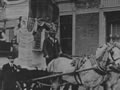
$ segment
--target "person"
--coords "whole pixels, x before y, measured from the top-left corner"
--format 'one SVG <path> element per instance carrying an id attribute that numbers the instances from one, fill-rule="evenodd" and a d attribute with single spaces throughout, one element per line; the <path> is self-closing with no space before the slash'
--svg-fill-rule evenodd
<path id="1" fill-rule="evenodd" d="M 17 58 L 18 56 L 18 44 L 15 38 L 14 37 L 11 41 L 11 45 L 12 43 L 10 52 L 12 53 L 13 57 L 13 58 Z"/>
<path id="2" fill-rule="evenodd" d="M 15 25 L 14 32 L 14 38 L 16 39 L 17 43 L 19 42 L 18 38 L 19 38 L 18 34 L 21 27 L 22 16 L 20 16 L 18 20 L 18 23 L 16 27 Z"/>
<path id="3" fill-rule="evenodd" d="M 100 57 L 103 56 L 103 55 L 107 49 L 107 51 L 110 51 L 114 46 L 115 48 L 115 46 L 118 42 L 119 38 L 118 35 L 111 36 L 110 34 L 110 39 L 109 37 L 107 43 L 104 44 L 98 48 L 97 47 L 96 54 L 96 58 L 98 61 Z"/>
<path id="4" fill-rule="evenodd" d="M 16 68 L 15 70 L 16 66 L 14 63 L 14 60 L 11 54 L 9 57 L 8 55 L 9 62 L 7 64 L 3 65 L 2 69 L 2 73 L 3 85 L 3 90 L 16 90 L 16 77 L 15 72 L 16 74 Z"/>
<path id="5" fill-rule="evenodd" d="M 58 57 L 60 54 L 61 53 L 63 53 L 61 51 L 60 44 L 57 38 L 55 37 L 56 33 L 55 31 L 49 31 L 49 36 L 44 40 L 43 45 L 43 50 L 44 56 L 46 59 L 46 65 L 48 65 L 51 60 Z"/>
<path id="6" fill-rule="evenodd" d="M 0 50 L 3 50 L 1 51 L 6 50 L 7 50 L 6 43 L 7 37 L 4 31 L 5 30 L 0 30 Z"/>
<path id="7" fill-rule="evenodd" d="M 0 34 L 0 41 L 2 41 L 2 42 L 6 41 L 7 38 L 3 29 L 2 31 L 1 29 Z"/>
<path id="8" fill-rule="evenodd" d="M 114 45 L 120 49 L 120 36 L 118 35 L 116 35 L 116 39 L 114 43 Z"/>
<path id="9" fill-rule="evenodd" d="M 117 52 L 117 54 L 115 56 L 119 57 L 120 55 L 120 36 L 118 35 L 116 35 L 116 38 L 114 42 L 114 47 L 118 47 L 115 49 L 113 50 Z M 116 66 L 119 67 L 119 71 L 120 69 L 120 60 L 119 59 L 115 61 Z"/>
<path id="10" fill-rule="evenodd" d="M 105 69 L 105 71 L 109 69 L 109 65 L 110 66 L 113 64 L 109 64 L 113 62 L 112 59 L 108 59 L 109 55 L 109 53 L 115 45 L 114 46 L 115 39 L 115 35 L 114 37 L 110 37 L 107 43 L 105 44 L 104 44 L 98 48 L 97 47 L 96 54 L 96 59 L 97 63 L 104 72 Z"/>
<path id="11" fill-rule="evenodd" d="M 111 52 L 112 48 L 116 47 L 120 48 L 120 37 L 117 35 L 114 36 L 112 36 L 110 40 L 109 40 L 107 44 L 105 44 L 101 47 L 97 49 L 96 54 L 96 61 L 101 62 L 99 61 L 105 59 L 109 57 L 109 52 L 113 53 Z M 114 63 L 120 63 L 120 61 L 119 60 L 115 61 L 111 58 L 112 59 L 107 59 L 107 64 L 106 62 L 107 69 L 112 69 L 110 70 L 114 69 L 114 71 L 117 67 L 117 64 Z M 104 62 L 101 64 L 102 68 L 105 63 Z M 115 48 L 114 50 L 116 50 Z M 103 57 L 104 55 L 104 59 Z M 107 52 L 106 53 L 106 51 L 107 51 Z M 106 55 L 105 56 L 105 54 L 106 54 Z"/>

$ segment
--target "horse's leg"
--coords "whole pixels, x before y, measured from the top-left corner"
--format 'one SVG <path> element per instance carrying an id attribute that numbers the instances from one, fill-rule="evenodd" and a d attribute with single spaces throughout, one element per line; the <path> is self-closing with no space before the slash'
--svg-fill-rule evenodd
<path id="1" fill-rule="evenodd" d="M 69 90 L 70 86 L 70 84 L 66 84 L 63 89 L 64 90 Z"/>
<path id="2" fill-rule="evenodd" d="M 60 88 L 60 77 L 59 77 L 57 78 L 56 78 L 52 84 L 53 88 L 52 86 L 52 90 L 59 90 Z"/>
<path id="3" fill-rule="evenodd" d="M 110 90 L 115 90 L 116 87 L 118 83 L 118 79 L 114 84 L 112 84 L 110 88 L 112 89 Z"/>
<path id="4" fill-rule="evenodd" d="M 46 86 L 44 86 L 40 88 L 37 89 L 40 90 L 38 89 L 43 90 L 50 90 L 50 87 Z"/>
<path id="5" fill-rule="evenodd" d="M 16 90 L 23 90 L 23 88 L 22 88 L 20 83 L 17 81 L 16 82 Z"/>
<path id="6" fill-rule="evenodd" d="M 31 84 L 33 83 L 29 82 L 27 83 L 26 84 L 26 89 L 29 90 L 31 89 Z"/>
<path id="7" fill-rule="evenodd" d="M 56 87 L 52 87 L 51 90 L 60 90 L 60 86 Z M 45 90 L 46 90 L 46 89 L 45 88 Z"/>
<path id="8" fill-rule="evenodd" d="M 102 83 L 101 85 L 103 88 L 103 90 L 108 90 L 108 86 L 107 82 Z"/>
<path id="9" fill-rule="evenodd" d="M 101 90 L 101 88 L 99 84 L 98 86 L 92 87 L 92 90 Z"/>
<path id="10" fill-rule="evenodd" d="M 89 87 L 85 87 L 86 90 L 91 90 L 91 88 Z"/>
<path id="11" fill-rule="evenodd" d="M 79 89 L 79 85 L 72 85 L 72 90 L 78 90 Z"/>
<path id="12" fill-rule="evenodd" d="M 112 76 L 111 81 L 109 81 L 107 82 L 108 88 L 108 90 L 115 90 L 116 86 L 118 83 L 119 79 L 119 75 L 116 73 L 115 72 Z"/>
<path id="13" fill-rule="evenodd" d="M 106 82 L 103 86 L 104 90 L 113 90 L 115 84 L 112 83 L 114 82 L 108 82 L 110 81 Z"/>

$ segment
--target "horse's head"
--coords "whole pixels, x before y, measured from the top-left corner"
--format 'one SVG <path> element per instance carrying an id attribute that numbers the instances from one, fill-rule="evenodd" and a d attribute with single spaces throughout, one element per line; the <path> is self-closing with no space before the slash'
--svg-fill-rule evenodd
<path id="1" fill-rule="evenodd" d="M 107 66 L 108 67 L 111 65 L 117 67 L 119 66 L 120 62 L 120 50 L 116 45 L 112 44 L 108 45 L 105 46 L 100 48 L 97 52 L 96 56 L 96 60 L 98 64 L 98 66 L 102 68 L 103 70 L 107 70 Z"/>
<path id="2" fill-rule="evenodd" d="M 111 65 L 110 64 L 110 63 L 114 63 L 111 57 L 112 57 L 114 56 L 112 55 L 116 53 L 113 53 L 114 48 L 116 48 L 111 44 L 106 45 L 108 44 L 104 44 L 103 46 L 98 48 L 96 52 L 96 61 L 98 65 L 98 67 L 99 67 L 104 71 L 108 70 L 107 69 L 107 66 Z"/>

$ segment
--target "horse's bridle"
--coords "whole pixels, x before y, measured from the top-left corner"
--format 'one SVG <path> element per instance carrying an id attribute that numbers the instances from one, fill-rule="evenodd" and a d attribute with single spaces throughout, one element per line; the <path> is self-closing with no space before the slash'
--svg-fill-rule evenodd
<path id="1" fill-rule="evenodd" d="M 112 61 L 116 61 L 120 59 L 120 57 L 119 57 L 115 59 L 113 56 L 113 49 L 112 51 L 113 47 L 109 52 L 111 56 Z M 117 48 L 119 49 L 118 46 Z"/>

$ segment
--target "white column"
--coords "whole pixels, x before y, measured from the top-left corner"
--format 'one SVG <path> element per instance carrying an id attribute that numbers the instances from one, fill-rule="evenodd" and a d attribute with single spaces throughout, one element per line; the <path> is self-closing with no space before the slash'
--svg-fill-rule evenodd
<path id="1" fill-rule="evenodd" d="M 76 44 L 75 43 L 76 39 L 75 41 L 76 37 L 76 9 L 74 4 L 73 3 L 73 8 L 72 21 L 72 54 L 74 57 L 75 53 L 75 46 Z"/>
<path id="2" fill-rule="evenodd" d="M 99 14 L 99 46 L 100 46 L 106 43 L 106 19 L 104 15 L 104 13 L 102 9 L 100 9 Z"/>

